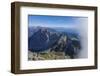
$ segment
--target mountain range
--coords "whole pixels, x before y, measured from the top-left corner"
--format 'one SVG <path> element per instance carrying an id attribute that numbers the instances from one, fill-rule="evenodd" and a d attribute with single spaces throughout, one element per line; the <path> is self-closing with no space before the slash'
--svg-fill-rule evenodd
<path id="1" fill-rule="evenodd" d="M 79 50 L 81 47 L 80 37 L 79 34 L 78 34 L 74 32 L 66 32 L 57 30 L 52 28 L 44 27 L 29 27 L 28 30 L 28 49 L 33 52 L 40 53 L 38 52 L 42 52 L 48 49 L 50 49 L 50 51 L 54 51 L 59 52 L 57 51 L 65 52 L 65 54 L 71 56 L 73 59 L 74 54 L 76 54 Z"/>

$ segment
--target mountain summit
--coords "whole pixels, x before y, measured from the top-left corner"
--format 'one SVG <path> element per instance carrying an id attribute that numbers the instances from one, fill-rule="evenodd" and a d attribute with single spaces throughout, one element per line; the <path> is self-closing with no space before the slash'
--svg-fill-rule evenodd
<path id="1" fill-rule="evenodd" d="M 29 50 L 34 51 L 32 52 L 38 51 L 36 52 L 41 51 L 48 49 L 49 48 L 59 39 L 60 35 L 51 30 L 47 28 L 39 28 L 41 29 L 37 29 L 39 30 L 37 31 L 29 38 L 28 43 L 29 47 L 28 45 L 29 49 Z"/>

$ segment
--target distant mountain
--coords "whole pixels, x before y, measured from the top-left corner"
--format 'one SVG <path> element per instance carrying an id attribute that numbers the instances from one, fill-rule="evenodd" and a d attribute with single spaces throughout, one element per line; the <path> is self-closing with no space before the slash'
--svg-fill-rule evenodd
<path id="1" fill-rule="evenodd" d="M 28 37 L 30 37 L 36 32 L 40 29 L 46 29 L 51 32 L 58 32 L 55 30 L 47 27 L 43 27 L 37 26 L 38 27 L 30 26 L 32 27 L 28 27 Z"/>
<path id="2" fill-rule="evenodd" d="M 40 27 L 36 27 L 30 26 L 32 27 L 28 27 L 28 37 L 30 37 L 36 32 L 40 29 Z"/>

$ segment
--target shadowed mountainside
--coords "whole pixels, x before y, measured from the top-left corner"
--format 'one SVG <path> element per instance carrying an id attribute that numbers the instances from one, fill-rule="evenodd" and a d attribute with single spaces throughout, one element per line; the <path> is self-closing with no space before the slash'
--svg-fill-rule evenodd
<path id="1" fill-rule="evenodd" d="M 35 54 L 35 57 L 37 57 L 37 58 L 40 57 L 40 59 L 37 59 L 37 60 L 42 60 L 44 58 L 44 56 L 49 57 L 49 55 L 51 55 L 51 57 L 49 59 L 52 59 L 52 57 L 53 55 L 52 54 L 54 54 L 54 56 L 57 55 L 54 59 L 63 59 L 66 58 L 66 55 L 68 58 L 74 58 L 75 55 L 79 52 L 79 50 L 81 49 L 81 42 L 80 42 L 80 37 L 79 34 L 73 32 L 70 32 L 70 33 L 65 31 L 65 32 L 63 31 L 64 32 L 55 29 L 57 29 L 47 28 L 47 27 L 36 27 L 34 28 L 34 27 L 28 28 L 28 50 L 31 51 L 32 53 Z M 33 56 L 33 60 L 36 60 L 36 59 L 34 59 L 34 56 Z M 43 54 L 46 54 L 46 55 L 43 55 Z M 40 57 L 42 55 L 43 57 Z M 37 56 L 36 54 L 38 54 Z M 59 57 L 60 55 L 61 57 Z M 57 57 L 57 58 L 56 57 Z M 45 59 L 44 60 L 45 60 Z"/>

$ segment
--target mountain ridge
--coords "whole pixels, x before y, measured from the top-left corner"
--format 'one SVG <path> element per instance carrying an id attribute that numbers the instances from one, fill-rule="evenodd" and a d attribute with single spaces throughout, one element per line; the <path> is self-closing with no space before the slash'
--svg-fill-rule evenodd
<path id="1" fill-rule="evenodd" d="M 75 48 L 76 46 L 79 50 L 81 47 L 80 43 L 81 45 L 80 40 L 78 36 L 78 34 L 70 33 L 69 32 L 69 36 L 67 32 L 63 33 L 65 32 L 58 32 L 57 30 L 47 27 L 49 28 L 45 27 L 38 27 L 34 29 L 34 27 L 32 31 L 33 31 L 31 36 L 29 37 L 28 38 L 28 49 L 33 52 L 40 53 L 38 52 L 42 52 L 48 49 L 50 49 L 50 51 L 54 51 L 57 52 L 62 51 L 60 52 L 65 52 L 66 55 L 70 55 L 73 59 L 73 55 L 77 53 L 77 49 L 76 51 Z"/>

